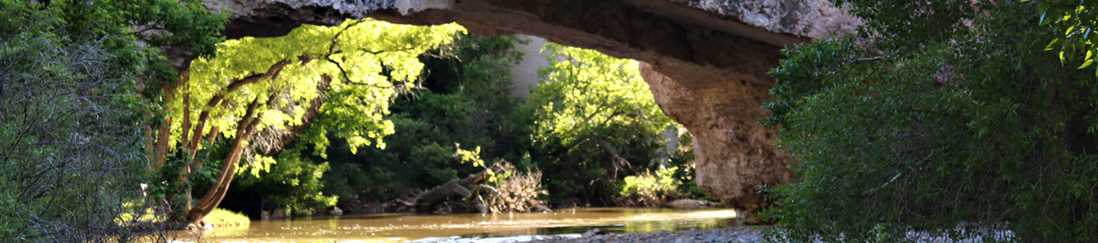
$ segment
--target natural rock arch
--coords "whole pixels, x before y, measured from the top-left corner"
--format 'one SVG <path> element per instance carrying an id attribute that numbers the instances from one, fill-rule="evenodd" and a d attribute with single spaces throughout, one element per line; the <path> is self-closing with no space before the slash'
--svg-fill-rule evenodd
<path id="1" fill-rule="evenodd" d="M 206 7 L 233 11 L 224 33 L 228 38 L 281 36 L 303 23 L 335 25 L 347 18 L 370 17 L 396 23 L 425 25 L 457 22 L 476 34 L 490 36 L 513 34 L 535 35 L 556 43 L 598 50 L 611 56 L 640 60 L 643 75 L 664 112 L 694 134 L 694 146 L 699 187 L 740 211 L 740 218 L 750 222 L 755 220 L 756 212 L 768 204 L 758 192 L 759 186 L 779 184 L 789 181 L 793 176 L 786 166 L 790 159 L 772 146 L 774 132 L 755 124 L 768 113 L 760 107 L 772 98 L 766 93 L 774 81 L 765 73 L 778 64 L 781 48 L 851 30 L 858 24 L 858 20 L 824 0 L 546 0 L 376 0 L 354 1 L 328 0 L 209 0 Z"/>

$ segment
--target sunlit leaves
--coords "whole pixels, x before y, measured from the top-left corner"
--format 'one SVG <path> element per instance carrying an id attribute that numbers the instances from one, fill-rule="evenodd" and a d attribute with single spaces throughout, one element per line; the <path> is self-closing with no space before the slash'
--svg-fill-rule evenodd
<path id="1" fill-rule="evenodd" d="M 1081 61 L 1081 65 L 1076 68 L 1083 69 L 1088 67 L 1095 61 L 1093 53 L 1098 51 L 1098 10 L 1098 1 L 1090 0 L 1075 1 L 1053 0 L 1035 0 L 1040 16 L 1039 21 L 1040 25 L 1047 25 L 1055 29 L 1055 37 L 1045 49 L 1059 51 L 1060 61 L 1066 65 L 1077 62 L 1074 57 L 1079 53 L 1087 53 Z M 1022 2 L 1030 2 L 1030 0 L 1022 0 Z"/>
<path id="2" fill-rule="evenodd" d="M 657 134 L 671 124 L 671 120 L 665 116 L 656 104 L 648 86 L 640 76 L 637 61 L 633 60 L 613 58 L 592 50 L 549 44 L 542 51 L 552 54 L 549 59 L 551 66 L 538 71 L 546 79 L 537 86 L 532 96 L 533 103 L 539 106 L 535 131 L 537 137 L 560 137 L 566 146 L 590 133 L 597 133 L 602 127 L 613 126 L 635 126 L 642 132 L 649 134 Z"/>
<path id="3" fill-rule="evenodd" d="M 282 37 L 270 38 L 243 38 L 220 43 L 218 58 L 201 58 L 194 60 L 189 71 L 189 79 L 173 93 L 171 118 L 175 121 L 171 138 L 174 144 L 182 139 L 184 114 L 194 123 L 200 122 L 202 112 L 209 112 L 208 124 L 199 133 L 207 134 L 215 127 L 220 128 L 221 135 L 228 138 L 235 136 L 240 121 L 246 113 L 249 102 L 256 101 L 261 105 L 256 112 L 263 115 L 258 129 L 278 129 L 304 124 L 306 111 L 312 108 L 312 100 L 323 99 L 317 118 L 311 123 L 314 131 L 301 137 L 305 140 L 316 144 L 318 153 L 329 143 L 323 131 L 332 131 L 352 144 L 351 148 L 374 144 L 382 147 L 381 138 L 394 132 L 392 123 L 384 119 L 396 84 L 411 82 L 419 76 L 424 65 L 416 59 L 419 54 L 449 42 L 455 34 L 465 30 L 459 25 L 418 26 L 398 25 L 368 19 L 364 20 L 347 20 L 335 27 L 304 25 Z M 192 112 L 184 113 L 184 106 L 189 106 Z M 223 98 L 224 102 L 211 102 Z M 184 96 L 189 102 L 184 105 Z"/>
<path id="4" fill-rule="evenodd" d="M 617 195 L 611 185 L 619 182 L 623 177 L 636 171 L 641 165 L 655 161 L 661 147 L 667 140 L 659 133 L 674 123 L 657 106 L 647 84 L 641 78 L 637 61 L 610 57 L 592 50 L 549 44 L 542 50 L 549 55 L 550 66 L 538 70 L 544 80 L 531 92 L 530 101 L 535 108 L 532 139 L 539 162 L 550 180 L 548 186 L 556 200 L 579 196 L 588 200 L 609 200 Z"/>

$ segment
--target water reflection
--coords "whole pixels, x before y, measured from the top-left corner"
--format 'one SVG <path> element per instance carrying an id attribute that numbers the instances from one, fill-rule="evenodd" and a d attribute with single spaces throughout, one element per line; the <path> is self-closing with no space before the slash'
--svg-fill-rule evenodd
<path id="1" fill-rule="evenodd" d="M 302 219 L 253 221 L 250 227 L 219 228 L 205 234 L 200 241 L 299 242 L 361 241 L 366 242 L 395 242 L 428 238 L 481 237 L 490 237 L 581 233 L 596 227 L 604 231 L 617 233 L 632 232 L 653 232 L 663 230 L 684 230 L 692 228 L 705 229 L 735 225 L 735 212 L 730 209 L 697 209 L 693 210 L 632 208 L 588 208 L 584 209 L 567 209 L 552 213 L 477 214 L 429 215 L 401 214 L 372 214 L 306 218 Z"/>

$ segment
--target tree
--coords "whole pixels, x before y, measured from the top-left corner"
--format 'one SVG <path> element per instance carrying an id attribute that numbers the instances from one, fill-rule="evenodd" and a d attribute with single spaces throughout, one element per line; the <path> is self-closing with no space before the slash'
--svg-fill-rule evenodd
<path id="1" fill-rule="evenodd" d="M 1096 150 L 1094 127 L 1098 113 L 1093 103 L 1098 93 L 1094 75 L 1060 64 L 1059 54 L 1044 51 L 1049 38 L 1060 31 L 1040 26 L 1039 4 L 1004 1 L 839 1 L 868 23 L 859 30 L 861 37 L 818 41 L 785 50 L 787 57 L 772 73 L 778 83 L 770 91 L 780 99 L 766 106 L 773 116 L 763 123 L 780 128 L 779 147 L 791 153 L 797 162 L 790 165 L 797 177 L 793 182 L 773 188 L 779 203 L 765 213 L 781 222 L 781 226 L 767 233 L 772 241 L 860 242 L 865 241 L 899 242 L 928 240 L 931 236 L 978 239 L 985 241 L 1084 242 L 1097 241 L 1098 213 L 1098 161 L 1086 151 Z M 863 45 L 869 37 L 877 42 Z"/>
<path id="2" fill-rule="evenodd" d="M 170 112 L 158 133 L 155 151 L 159 151 L 160 165 L 171 171 L 182 169 L 178 178 L 169 178 L 167 199 L 176 207 L 173 212 L 189 211 L 184 216 L 186 221 L 197 222 L 216 207 L 224 197 L 242 159 L 250 162 L 244 165 L 263 167 L 275 160 L 253 152 L 259 150 L 267 151 L 283 146 L 280 131 L 292 126 L 308 126 L 310 131 L 300 135 L 300 140 L 314 144 L 315 150 L 322 152 L 329 143 L 327 136 L 328 131 L 349 142 L 353 153 L 358 146 L 374 145 L 384 148 L 383 137 L 393 133 L 392 123 L 382 118 L 388 111 L 388 103 L 398 88 L 405 87 L 418 78 L 423 65 L 416 58 L 419 54 L 448 42 L 453 35 L 464 30 L 455 24 L 426 27 L 396 25 L 367 19 L 363 20 L 346 20 L 342 25 L 331 27 L 303 25 L 282 38 L 245 38 L 227 41 L 218 46 L 218 58 L 203 58 L 196 60 L 181 75 L 180 81 L 164 88 L 163 98 Z M 199 152 L 219 137 L 228 139 L 226 152 L 212 186 L 198 201 L 191 205 L 188 185 L 190 176 L 204 169 L 204 161 L 196 159 Z M 168 151 L 175 151 L 172 162 L 166 161 Z"/>
<path id="3" fill-rule="evenodd" d="M 458 35 L 453 42 L 421 56 L 426 69 L 425 74 L 416 87 L 395 100 L 390 108 L 393 112 L 388 118 L 393 122 L 396 133 L 386 139 L 387 148 L 361 147 L 357 154 L 351 154 L 348 145 L 340 139 L 334 139 L 327 158 L 313 158 L 329 162 L 333 168 L 324 175 L 326 193 L 340 196 L 342 207 L 354 207 L 351 200 L 357 198 L 362 202 L 383 202 L 411 195 L 420 190 L 428 189 L 469 174 L 478 173 L 481 169 L 463 164 L 454 158 L 455 142 L 467 147 L 481 147 L 485 157 L 494 160 L 498 158 L 517 161 L 529 146 L 528 110 L 523 102 L 510 93 L 511 81 L 510 68 L 519 58 L 520 53 L 514 50 L 515 36 L 485 37 L 470 35 Z"/>
<path id="4" fill-rule="evenodd" d="M 536 108 L 533 137 L 536 151 L 532 155 L 548 173 L 547 177 L 550 190 L 557 201 L 580 194 L 590 199 L 602 199 L 606 205 L 608 198 L 616 193 L 609 190 L 611 186 L 624 176 L 635 173 L 633 166 L 638 163 L 646 164 L 658 157 L 656 153 L 665 141 L 660 133 L 673 124 L 655 103 L 651 93 L 641 77 L 635 60 L 613 58 L 592 50 L 549 44 L 542 50 L 552 54 L 549 60 L 551 66 L 538 70 L 544 80 L 532 91 L 530 103 Z M 582 194 L 584 187 L 592 190 Z"/>

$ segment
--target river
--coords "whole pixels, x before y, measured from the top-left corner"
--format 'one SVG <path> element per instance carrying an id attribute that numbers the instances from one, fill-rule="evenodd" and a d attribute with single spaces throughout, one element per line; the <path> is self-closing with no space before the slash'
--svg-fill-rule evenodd
<path id="1" fill-rule="evenodd" d="M 414 214 L 362 214 L 289 219 L 252 221 L 250 227 L 218 228 L 204 233 L 198 241 L 205 242 L 392 242 L 415 241 L 419 242 L 450 241 L 454 242 L 483 241 L 488 242 L 506 240 L 527 239 L 532 236 L 561 235 L 575 235 L 595 228 L 612 233 L 687 230 L 692 228 L 706 229 L 736 225 L 734 209 L 604 208 L 584 208 L 580 209 L 563 209 L 553 213 L 471 214 L 430 215 Z"/>

